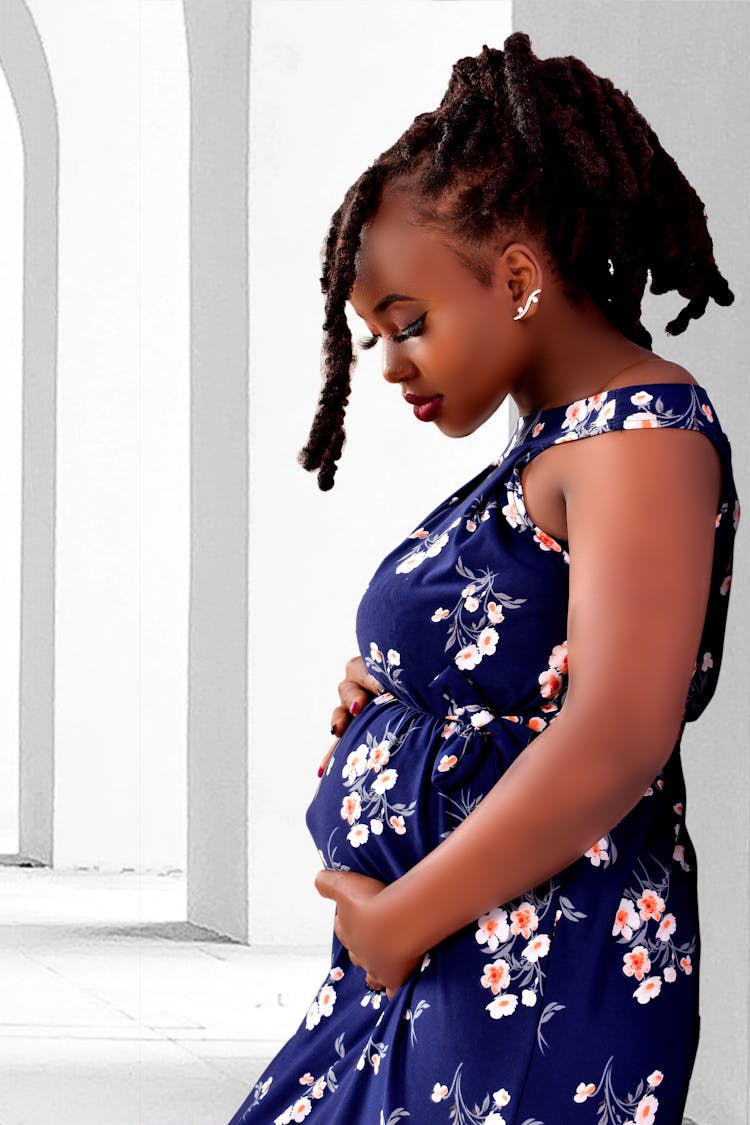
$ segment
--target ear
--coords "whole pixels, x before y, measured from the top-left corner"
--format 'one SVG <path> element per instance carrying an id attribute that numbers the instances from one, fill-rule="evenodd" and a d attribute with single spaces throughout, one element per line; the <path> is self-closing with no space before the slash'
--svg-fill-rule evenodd
<path id="1" fill-rule="evenodd" d="M 516 315 L 521 308 L 526 308 L 523 319 L 527 320 L 536 313 L 538 302 L 536 297 L 530 300 L 531 294 L 542 289 L 544 280 L 542 265 L 535 252 L 527 243 L 513 242 L 505 248 L 501 260 L 504 271 L 504 281 L 507 288 L 508 300 L 512 308 L 512 316 Z"/>

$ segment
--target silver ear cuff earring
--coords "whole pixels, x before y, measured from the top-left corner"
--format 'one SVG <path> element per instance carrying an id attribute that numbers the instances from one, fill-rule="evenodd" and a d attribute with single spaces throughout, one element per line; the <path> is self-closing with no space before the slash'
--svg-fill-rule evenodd
<path id="1" fill-rule="evenodd" d="M 524 306 L 519 306 L 517 315 L 512 318 L 517 321 L 523 317 L 530 307 L 531 303 L 538 303 L 538 299 L 537 294 L 541 293 L 541 289 L 535 289 L 529 296 Z"/>

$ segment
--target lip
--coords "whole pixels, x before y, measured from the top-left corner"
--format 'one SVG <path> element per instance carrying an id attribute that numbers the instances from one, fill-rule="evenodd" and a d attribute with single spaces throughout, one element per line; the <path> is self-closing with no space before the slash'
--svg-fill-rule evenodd
<path id="1" fill-rule="evenodd" d="M 403 395 L 403 397 L 410 405 L 424 405 L 443 397 L 442 394 L 427 396 L 420 396 L 409 393 Z"/>

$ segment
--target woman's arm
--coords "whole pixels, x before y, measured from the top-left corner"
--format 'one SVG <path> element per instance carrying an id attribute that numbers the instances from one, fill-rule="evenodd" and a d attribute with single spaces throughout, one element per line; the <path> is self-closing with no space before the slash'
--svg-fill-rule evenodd
<path id="1" fill-rule="evenodd" d="M 565 489 L 570 557 L 570 590 L 568 624 L 568 689 L 563 708 L 549 726 L 531 742 L 474 810 L 426 858 L 370 900 L 373 950 L 381 940 L 389 950 L 407 959 L 424 952 L 488 910 L 538 885 L 577 859 L 636 805 L 657 772 L 668 760 L 681 729 L 688 689 L 703 626 L 712 565 L 720 480 L 719 454 L 709 439 L 693 430 L 627 430 L 569 444 Z"/>

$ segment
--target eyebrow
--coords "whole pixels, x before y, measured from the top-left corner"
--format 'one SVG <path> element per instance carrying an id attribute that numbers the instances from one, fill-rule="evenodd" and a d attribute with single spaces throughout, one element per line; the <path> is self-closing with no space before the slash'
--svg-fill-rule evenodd
<path id="1" fill-rule="evenodd" d="M 416 301 L 420 299 L 417 298 L 397 293 L 390 293 L 381 299 L 373 309 L 373 313 L 378 313 L 383 311 L 390 305 L 398 301 Z"/>

